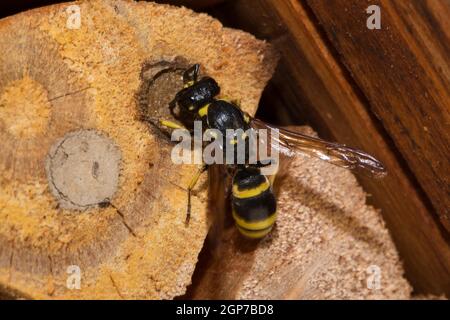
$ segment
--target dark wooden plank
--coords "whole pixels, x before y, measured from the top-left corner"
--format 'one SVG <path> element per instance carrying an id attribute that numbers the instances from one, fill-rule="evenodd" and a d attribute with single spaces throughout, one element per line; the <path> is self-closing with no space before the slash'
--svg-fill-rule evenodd
<path id="1" fill-rule="evenodd" d="M 211 7 L 220 3 L 224 1 L 225 0 L 153 0 L 154 2 L 164 4 L 168 4 L 180 6 L 184 6 L 189 8 L 197 10 L 206 8 Z"/>
<path id="2" fill-rule="evenodd" d="M 363 178 L 359 179 L 371 197 L 369 201 L 382 210 L 383 215 L 405 264 L 406 275 L 417 292 L 434 293 L 450 292 L 450 250 L 445 234 L 433 212 L 426 204 L 427 200 L 419 189 L 413 178 L 402 165 L 403 161 L 377 119 L 371 114 L 369 105 L 329 47 L 328 42 L 324 40 L 320 31 L 312 20 L 309 10 L 302 2 L 287 0 L 280 1 L 274 0 L 238 0 L 220 6 L 213 14 L 222 18 L 225 24 L 244 29 L 269 40 L 279 49 L 282 55 L 279 68 L 260 107 L 262 115 L 267 114 L 273 119 L 278 116 L 278 120 L 284 124 L 288 121 L 311 122 L 322 136 L 359 147 L 375 155 L 385 163 L 389 170 L 389 176 L 381 182 Z"/>
<path id="3" fill-rule="evenodd" d="M 430 199 L 445 225 L 450 229 L 450 177 L 449 170 L 450 158 L 449 135 L 450 113 L 450 66 L 449 35 L 443 23 L 434 15 L 446 13 L 450 17 L 450 3 L 443 1 L 381 1 L 333 0 L 329 1 L 309 0 L 307 2 L 325 30 L 329 38 L 342 56 L 343 61 L 370 102 L 372 110 L 379 116 L 387 130 Z M 371 4 L 380 5 L 382 26 L 381 30 L 369 30 L 366 26 L 367 13 L 366 8 Z"/>

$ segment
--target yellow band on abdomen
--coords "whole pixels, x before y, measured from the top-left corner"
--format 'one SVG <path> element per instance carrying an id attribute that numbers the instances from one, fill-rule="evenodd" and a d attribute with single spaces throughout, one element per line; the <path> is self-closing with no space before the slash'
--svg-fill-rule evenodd
<path id="1" fill-rule="evenodd" d="M 233 195 L 237 198 L 250 198 L 256 196 L 269 189 L 270 188 L 270 184 L 267 180 L 259 185 L 253 188 L 241 190 L 240 191 L 237 185 L 233 185 L 233 191 L 232 189 Z"/>
<path id="2" fill-rule="evenodd" d="M 257 221 L 248 221 L 242 218 L 236 214 L 234 210 L 233 210 L 232 214 L 234 219 L 235 219 L 237 225 L 245 229 L 255 231 L 259 231 L 267 228 L 271 226 L 275 223 L 276 219 L 276 213 L 271 214 L 270 216 L 265 219 Z"/>
<path id="3" fill-rule="evenodd" d="M 249 238 L 257 239 L 262 238 L 268 234 L 271 230 L 272 229 L 271 227 L 266 229 L 254 231 L 252 230 L 247 230 L 242 228 L 238 225 L 237 227 L 241 234 Z"/>

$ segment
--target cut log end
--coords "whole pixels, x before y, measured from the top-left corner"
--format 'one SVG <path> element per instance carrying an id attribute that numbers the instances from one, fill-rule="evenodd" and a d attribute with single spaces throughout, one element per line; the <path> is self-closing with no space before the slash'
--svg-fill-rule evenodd
<path id="1" fill-rule="evenodd" d="M 0 21 L 0 47 L 2 52 L 0 67 L 0 138 L 3 144 L 0 159 L 0 288 L 10 296 L 30 298 L 74 298 L 117 299 L 138 298 L 169 299 L 184 293 L 189 283 L 210 224 L 207 214 L 207 197 L 205 183 L 200 183 L 193 196 L 191 222 L 185 226 L 187 185 L 197 167 L 173 165 L 170 156 L 170 144 L 143 116 L 162 117 L 169 115 L 167 103 L 182 86 L 179 69 L 162 77 L 154 77 L 161 65 L 174 63 L 184 67 L 189 63 L 200 63 L 206 72 L 217 78 L 226 93 L 232 96 L 242 96 L 245 91 L 244 109 L 254 113 L 260 95 L 275 66 L 276 56 L 268 45 L 243 32 L 224 28 L 214 19 L 185 9 L 150 3 L 99 0 L 77 2 L 80 12 L 81 22 L 78 29 L 67 25 L 71 15 L 66 10 L 72 3 L 46 7 L 20 14 Z M 168 20 L 179 21 L 179 29 L 167 24 Z"/>

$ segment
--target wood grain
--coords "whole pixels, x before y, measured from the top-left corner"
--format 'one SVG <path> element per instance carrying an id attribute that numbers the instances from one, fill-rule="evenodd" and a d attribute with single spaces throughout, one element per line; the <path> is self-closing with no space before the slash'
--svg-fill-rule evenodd
<path id="1" fill-rule="evenodd" d="M 72 3 L 39 8 L 0 20 L 0 137 L 1 141 L 0 166 L 0 291 L 6 291 L 7 296 L 40 299 L 169 299 L 184 293 L 189 283 L 210 224 L 207 199 L 208 195 L 204 176 L 193 193 L 191 221 L 185 226 L 187 187 L 197 169 L 196 165 L 177 165 L 172 161 L 170 140 L 163 140 L 158 130 L 142 120 L 143 113 L 157 117 L 162 111 L 168 112 L 168 103 L 183 86 L 181 68 L 170 79 L 153 78 L 151 73 L 160 67 L 156 62 L 176 63 L 181 56 L 186 64 L 201 63 L 202 72 L 218 78 L 225 94 L 244 97 L 243 108 L 254 114 L 260 95 L 276 64 L 276 57 L 269 45 L 241 31 L 224 28 L 218 21 L 187 9 L 141 2 L 97 0 L 78 2 L 81 20 L 80 29 L 68 28 L 66 8 Z M 77 144 L 64 144 L 69 133 L 70 141 L 81 138 L 92 139 L 92 135 L 70 135 L 72 131 L 99 132 L 120 151 L 120 161 L 114 152 L 110 160 L 120 162 L 118 179 L 111 179 L 117 189 L 106 200 L 104 192 L 92 192 L 91 186 L 99 186 L 94 180 L 113 174 L 103 156 L 97 159 L 100 147 L 106 146 L 97 138 Z M 67 286 L 69 266 L 78 266 L 81 273 L 79 290 Z M 177 21 L 178 30 L 168 25 L 166 20 Z M 88 188 L 79 188 L 85 179 L 89 179 Z M 46 176 L 45 163 L 49 157 L 51 161 Z M 243 79 L 239 84 L 234 83 L 236 78 Z"/>
<path id="2" fill-rule="evenodd" d="M 441 15 L 450 16 L 450 3 L 445 1 L 327 1 L 307 0 L 308 3 L 347 67 L 369 101 L 372 111 L 379 117 L 426 193 L 444 224 L 450 231 L 450 147 L 449 143 L 450 107 L 450 52 L 449 47 L 450 33 L 447 21 L 440 19 Z M 365 11 L 369 3 L 379 5 L 381 9 L 382 30 L 370 30 L 364 25 L 368 16 Z"/>
<path id="3" fill-rule="evenodd" d="M 427 204 L 428 200 L 423 195 L 415 180 L 403 166 L 404 162 L 376 117 L 372 114 L 369 103 L 334 53 L 334 49 L 323 35 L 309 9 L 303 2 L 291 1 L 254 1 L 235 1 L 224 5 L 212 12 L 231 25 L 252 32 L 261 38 L 268 39 L 281 53 L 281 61 L 269 88 L 265 92 L 259 114 L 269 114 L 268 119 L 275 119 L 284 124 L 310 122 L 326 138 L 359 147 L 373 154 L 385 163 L 389 171 L 388 177 L 381 181 L 374 181 L 363 177 L 359 179 L 370 195 L 369 202 L 380 208 L 404 262 L 407 277 L 418 292 L 450 293 L 450 251 L 446 237 L 433 211 Z M 321 1 L 324 6 L 329 1 Z"/>
<path id="4" fill-rule="evenodd" d="M 159 3 L 170 4 L 172 5 L 183 6 L 194 9 L 204 9 L 218 4 L 224 1 L 225 0 L 157 0 L 153 2 Z"/>

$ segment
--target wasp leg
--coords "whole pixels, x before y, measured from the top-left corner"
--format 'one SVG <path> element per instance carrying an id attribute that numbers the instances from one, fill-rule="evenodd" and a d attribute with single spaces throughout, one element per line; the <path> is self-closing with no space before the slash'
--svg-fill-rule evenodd
<path id="1" fill-rule="evenodd" d="M 171 129 L 183 129 L 188 130 L 191 135 L 195 134 L 193 129 L 189 129 L 185 127 L 186 126 L 174 122 L 169 120 L 160 120 L 160 123 L 161 125 Z"/>
<path id="2" fill-rule="evenodd" d="M 190 219 L 191 211 L 191 192 L 192 190 L 195 186 L 202 173 L 203 173 L 207 170 L 208 166 L 209 165 L 204 164 L 197 172 L 191 180 L 191 181 L 188 187 L 188 200 L 186 218 L 185 223 L 188 224 Z"/>
<path id="3" fill-rule="evenodd" d="M 160 124 L 163 126 L 173 129 L 187 129 L 184 126 L 168 120 L 159 120 Z"/>

